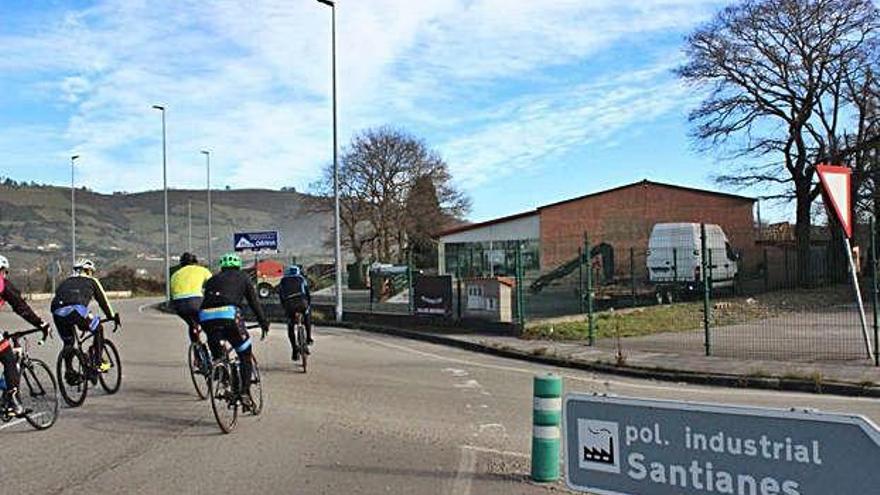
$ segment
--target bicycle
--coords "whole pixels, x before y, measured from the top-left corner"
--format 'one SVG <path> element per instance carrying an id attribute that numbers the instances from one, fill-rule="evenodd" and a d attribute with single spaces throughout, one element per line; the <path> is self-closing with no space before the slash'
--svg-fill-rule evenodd
<path id="1" fill-rule="evenodd" d="M 230 434 L 237 424 L 239 408 L 246 412 L 241 400 L 239 361 L 238 355 L 230 344 L 224 340 L 222 344 L 224 349 L 223 356 L 213 362 L 208 375 L 208 388 L 212 410 L 219 427 L 223 433 Z M 254 406 L 248 410 L 252 415 L 257 416 L 263 411 L 263 394 L 260 371 L 256 357 L 251 352 L 252 360 L 252 375 L 250 393 Z M 259 328 L 259 325 L 246 325 L 247 330 Z"/>
<path id="2" fill-rule="evenodd" d="M 85 400 L 90 382 L 93 387 L 99 383 L 108 395 L 116 394 L 121 386 L 122 372 L 122 365 L 117 348 L 113 342 L 105 336 L 101 361 L 94 359 L 94 342 L 89 346 L 87 352 L 82 349 L 95 336 L 93 332 L 80 330 L 74 333 L 76 342 L 74 346 L 64 348 L 59 354 L 57 362 L 57 371 L 59 387 L 63 400 L 71 407 L 80 407 Z M 100 362 L 106 360 L 111 365 L 107 371 L 99 371 L 96 361 Z M 114 322 L 113 334 L 118 330 L 119 326 L 114 319 L 102 319 L 100 323 Z M 70 365 L 67 365 L 68 357 L 70 355 Z"/>
<path id="3" fill-rule="evenodd" d="M 202 338 L 204 334 L 199 326 L 195 328 L 197 340 L 189 345 L 187 361 L 191 379 L 197 394 L 200 400 L 204 400 L 208 398 L 209 391 L 208 389 L 211 364 L 211 359 L 209 350 L 207 345 Z"/>
<path id="4" fill-rule="evenodd" d="M 35 328 L 30 330 L 11 333 L 6 331 L 3 336 L 11 340 L 13 349 L 17 356 L 17 362 L 21 375 L 21 380 L 19 388 L 20 397 L 25 410 L 23 417 L 33 427 L 38 430 L 45 430 L 53 426 L 56 421 L 58 412 L 57 383 L 48 365 L 42 360 L 30 357 L 28 350 L 28 341 L 27 336 L 39 332 L 44 333 L 39 345 L 43 344 L 49 335 L 48 331 L 41 328 Z M 0 409 L 0 422 L 9 422 L 17 417 L 7 412 L 5 402 Z M 6 386 L 5 381 L 0 387 L 0 391 L 6 392 Z"/>
<path id="5" fill-rule="evenodd" d="M 307 373 L 307 368 L 309 352 L 306 332 L 306 328 L 303 322 L 303 314 L 296 311 L 294 324 L 295 348 L 296 355 L 299 357 L 303 373 Z"/>

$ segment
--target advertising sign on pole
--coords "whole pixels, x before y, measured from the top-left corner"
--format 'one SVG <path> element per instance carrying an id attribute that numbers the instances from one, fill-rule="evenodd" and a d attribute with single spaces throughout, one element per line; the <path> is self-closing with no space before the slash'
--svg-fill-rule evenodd
<path id="1" fill-rule="evenodd" d="M 279 247 L 279 235 L 277 231 L 264 231 L 258 232 L 234 233 L 233 243 L 235 252 L 249 251 L 253 252 L 270 251 L 277 251 Z"/>

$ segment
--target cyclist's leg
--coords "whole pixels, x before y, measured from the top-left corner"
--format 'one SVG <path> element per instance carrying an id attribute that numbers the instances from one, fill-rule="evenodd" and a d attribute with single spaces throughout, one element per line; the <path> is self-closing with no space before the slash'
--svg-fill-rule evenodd
<path id="1" fill-rule="evenodd" d="M 198 341 L 199 319 L 199 311 L 202 301 L 202 297 L 193 297 L 189 298 L 176 300 L 172 303 L 177 314 L 187 325 L 188 329 L 188 335 L 191 343 Z"/>
<path id="2" fill-rule="evenodd" d="M 221 358 L 223 353 L 221 342 L 223 339 L 223 333 L 222 328 L 224 327 L 223 320 L 209 320 L 201 323 L 201 327 L 205 331 L 207 338 L 207 342 L 212 359 L 216 360 Z"/>
<path id="3" fill-rule="evenodd" d="M 94 335 L 93 340 L 93 355 L 90 357 L 94 365 L 98 366 L 102 364 L 104 337 L 103 325 L 101 323 L 100 318 L 90 313 L 79 321 L 80 328 L 84 327 Z"/>
<path id="4" fill-rule="evenodd" d="M 0 411 L 6 410 L 15 415 L 20 415 L 25 412 L 18 396 L 18 390 L 20 379 L 20 373 L 15 361 L 16 357 L 11 344 L 11 340 L 0 338 L 0 362 L 4 367 L 4 378 L 6 381 L 6 390 L 0 402 Z"/>
<path id="5" fill-rule="evenodd" d="M 53 319 L 59 336 L 63 343 L 63 347 L 62 352 L 67 351 L 73 347 L 76 341 L 75 332 L 76 325 L 73 321 L 73 314 L 65 316 L 53 315 Z M 72 365 L 72 353 L 66 352 L 65 355 L 65 364 L 68 370 Z"/>
<path id="6" fill-rule="evenodd" d="M 310 346 L 313 342 L 312 335 L 311 306 L 307 306 L 304 312 L 304 324 L 306 329 L 307 337 L 307 341 Z"/>
<path id="7" fill-rule="evenodd" d="M 239 358 L 240 363 L 239 365 L 241 381 L 241 390 L 242 394 L 249 394 L 252 371 L 252 342 L 246 328 L 244 320 L 239 316 L 236 320 L 229 322 L 233 324 L 226 326 L 225 337 L 235 350 Z"/>
<path id="8" fill-rule="evenodd" d="M 20 379 L 20 375 L 17 367 L 15 364 L 15 355 L 12 348 L 12 344 L 10 340 L 0 337 L 0 363 L 2 363 L 4 367 L 4 377 L 7 389 L 11 390 L 18 387 Z"/>

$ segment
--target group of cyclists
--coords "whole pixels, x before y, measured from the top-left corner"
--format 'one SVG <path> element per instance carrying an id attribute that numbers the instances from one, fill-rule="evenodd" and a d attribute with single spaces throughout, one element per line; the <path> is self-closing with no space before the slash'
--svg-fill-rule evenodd
<path id="1" fill-rule="evenodd" d="M 254 314 L 265 338 L 269 331 L 269 323 L 259 302 L 252 281 L 242 269 L 242 259 L 234 253 L 225 254 L 219 261 L 220 271 L 215 274 L 199 264 L 196 256 L 188 252 L 181 255 L 179 267 L 170 279 L 170 306 L 186 324 L 190 341 L 194 342 L 205 332 L 212 360 L 222 356 L 222 341 L 228 341 L 240 358 L 241 400 L 245 408 L 253 404 L 250 396 L 252 343 L 241 312 L 246 302 Z M 108 320 L 113 320 L 118 327 L 122 322 L 119 313 L 114 311 L 99 280 L 94 276 L 96 267 L 91 260 L 83 259 L 74 263 L 72 275 L 58 286 L 50 307 L 54 324 L 64 345 L 63 352 L 76 343 L 76 331 L 91 332 L 95 341 L 91 358 L 97 372 L 106 372 L 111 364 L 105 361 L 102 347 L 104 335 L 101 319 L 90 311 L 89 306 L 94 299 Z M 308 281 L 299 266 L 293 265 L 286 269 L 278 289 L 279 300 L 286 313 L 293 361 L 299 360 L 299 347 L 295 339 L 294 323 L 302 320 L 308 333 L 304 353 L 312 343 L 311 298 Z M 11 343 L 0 334 L 0 362 L 3 366 L 6 389 L 0 402 L 0 414 L 17 417 L 25 414 L 19 391 L 20 375 Z M 44 337 L 50 333 L 50 326 L 38 316 L 7 277 L 10 267 L 9 260 L 0 254 L 0 307 L 7 302 L 13 312 L 35 327 L 43 330 Z M 72 364 L 68 362 L 65 369 L 70 370 Z"/>

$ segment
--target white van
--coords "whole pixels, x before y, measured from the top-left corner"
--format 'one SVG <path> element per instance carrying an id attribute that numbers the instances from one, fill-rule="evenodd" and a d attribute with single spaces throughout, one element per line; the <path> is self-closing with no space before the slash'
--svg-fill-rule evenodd
<path id="1" fill-rule="evenodd" d="M 680 295 L 699 292 L 703 290 L 701 246 L 701 231 L 699 223 L 661 223 L 654 225 L 650 236 L 647 257 L 647 268 L 650 282 L 655 288 L 655 293 L 658 303 L 671 303 Z M 712 289 L 727 288 L 733 290 L 738 270 L 738 257 L 731 247 L 727 237 L 719 225 L 706 224 L 708 262 L 711 264 Z"/>

